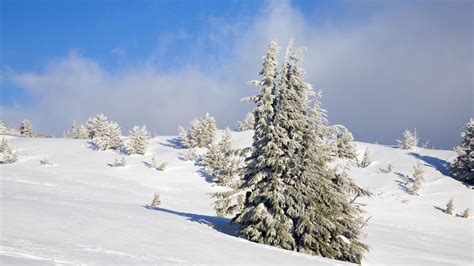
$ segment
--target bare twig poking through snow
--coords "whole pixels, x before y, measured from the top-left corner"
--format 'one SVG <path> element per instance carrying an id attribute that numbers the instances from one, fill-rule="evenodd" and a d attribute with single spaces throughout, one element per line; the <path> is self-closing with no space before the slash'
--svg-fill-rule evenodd
<path id="1" fill-rule="evenodd" d="M 387 174 L 392 172 L 393 170 L 393 166 L 390 162 L 386 168 L 379 168 L 381 173 L 383 173 Z"/>
<path id="2" fill-rule="evenodd" d="M 122 156 L 120 155 L 116 157 L 114 162 L 114 166 L 117 167 L 122 167 L 126 166 L 127 162 L 125 156 Z"/>
<path id="3" fill-rule="evenodd" d="M 403 139 L 401 140 L 397 140 L 399 148 L 407 150 L 410 150 L 416 148 L 418 145 L 419 140 L 417 136 L 416 130 L 415 129 L 412 133 L 410 130 L 405 130 L 405 132 L 403 134 Z"/>
<path id="4" fill-rule="evenodd" d="M 150 207 L 155 208 L 160 207 L 158 206 L 162 203 L 161 202 L 159 193 L 155 193 L 152 203 L 151 203 Z"/>
<path id="5" fill-rule="evenodd" d="M 462 216 L 462 217 L 467 219 L 468 217 L 469 219 L 470 213 L 470 209 L 468 208 L 464 210 Z"/>
<path id="6" fill-rule="evenodd" d="M 371 163 L 372 162 L 370 156 L 369 150 L 368 147 L 367 147 L 364 153 L 363 157 L 359 163 L 358 161 L 358 166 L 362 168 L 364 168 L 368 167 Z"/>
<path id="7" fill-rule="evenodd" d="M 368 224 L 368 222 L 372 217 L 371 215 L 370 218 L 369 216 L 361 226 L 360 228 L 362 229 L 364 227 Z"/>
<path id="8" fill-rule="evenodd" d="M 447 207 L 445 211 L 446 214 L 452 215 L 454 210 L 454 204 L 453 199 L 450 199 L 448 203 L 447 202 Z"/>

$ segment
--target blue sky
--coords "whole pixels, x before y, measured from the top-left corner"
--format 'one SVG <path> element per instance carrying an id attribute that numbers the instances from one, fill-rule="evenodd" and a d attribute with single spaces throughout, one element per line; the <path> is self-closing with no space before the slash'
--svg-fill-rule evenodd
<path id="1" fill-rule="evenodd" d="M 472 98 L 472 1 L 392 1 L 383 3 L 375 1 L 92 1 L 1 1 L 1 85 L 0 114 L 9 126 L 15 126 L 23 117 L 29 117 L 37 129 L 45 133 L 58 135 L 68 128 L 73 120 L 82 121 L 96 113 L 103 113 L 120 123 L 125 132 L 135 124 L 144 124 L 160 134 L 174 134 L 178 125 L 187 125 L 191 119 L 207 111 L 216 116 L 220 127 L 233 126 L 236 120 L 242 118 L 252 106 L 240 102 L 240 98 L 256 93 L 255 88 L 247 86 L 247 81 L 256 78 L 267 43 L 275 38 L 283 49 L 288 39 L 294 36 L 296 45 L 305 47 L 305 62 L 308 81 L 324 93 L 323 103 L 328 110 L 331 122 L 345 124 L 359 140 L 392 144 L 405 128 L 416 128 L 422 137 L 438 147 L 449 148 L 459 142 L 458 136 L 464 122 L 473 115 Z"/>

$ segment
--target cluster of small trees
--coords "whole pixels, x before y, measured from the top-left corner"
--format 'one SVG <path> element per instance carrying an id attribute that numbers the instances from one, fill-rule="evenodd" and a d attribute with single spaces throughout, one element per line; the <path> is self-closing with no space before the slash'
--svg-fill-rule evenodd
<path id="1" fill-rule="evenodd" d="M 235 214 L 231 222 L 240 225 L 238 236 L 255 242 L 267 244 L 291 250 L 359 263 L 367 246 L 359 240 L 363 223 L 360 208 L 349 199 L 364 190 L 357 186 L 346 174 L 342 174 L 328 166 L 331 156 L 327 153 L 330 148 L 326 146 L 328 135 L 321 130 L 327 125 L 321 123 L 323 111 L 318 101 L 314 101 L 314 107 L 309 105 L 314 94 L 310 85 L 304 81 L 304 71 L 301 67 L 301 60 L 299 52 L 293 52 L 290 42 L 281 69 L 277 72 L 277 44 L 273 42 L 269 45 L 261 73 L 263 79 L 252 82 L 260 88 L 260 94 L 249 98 L 256 104 L 254 111 L 255 124 L 251 155 L 246 160 L 242 179 L 234 190 L 213 194 L 217 199 L 215 207 L 219 215 Z M 344 139 L 350 139 L 347 134 Z"/>
<path id="2" fill-rule="evenodd" d="M 223 133 L 221 139 L 218 143 L 211 143 L 207 152 L 199 163 L 211 176 L 213 180 L 217 185 L 235 188 L 238 184 L 242 175 L 243 158 L 244 159 L 242 150 L 232 149 L 232 137 L 229 129 L 226 129 Z"/>
<path id="3" fill-rule="evenodd" d="M 179 128 L 179 134 L 181 145 L 185 148 L 206 148 L 212 143 L 215 138 L 216 132 L 216 123 L 214 118 L 209 115 L 207 112 L 203 118 L 197 118 L 192 121 L 190 128 L 186 130 L 182 127 Z"/>

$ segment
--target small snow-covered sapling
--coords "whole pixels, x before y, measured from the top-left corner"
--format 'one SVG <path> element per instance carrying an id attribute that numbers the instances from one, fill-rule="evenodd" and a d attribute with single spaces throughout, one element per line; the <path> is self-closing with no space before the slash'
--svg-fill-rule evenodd
<path id="1" fill-rule="evenodd" d="M 125 157 L 120 155 L 116 157 L 114 162 L 114 166 L 117 167 L 122 167 L 126 166 L 127 162 Z"/>
<path id="2" fill-rule="evenodd" d="M 47 159 L 49 158 L 44 158 L 46 159 L 40 160 L 40 164 L 43 165 L 50 166 L 54 164 L 52 163 Z"/>
<path id="3" fill-rule="evenodd" d="M 150 206 L 154 208 L 160 207 L 159 206 L 161 203 L 160 197 L 159 193 L 155 193 L 153 200 Z"/>
<path id="4" fill-rule="evenodd" d="M 168 164 L 167 162 L 164 162 L 160 164 L 156 169 L 159 171 L 164 171 Z"/>
<path id="5" fill-rule="evenodd" d="M 393 170 L 393 166 L 390 162 L 386 168 L 380 168 L 380 172 L 382 173 L 386 173 L 387 174 L 392 172 Z"/>
<path id="6" fill-rule="evenodd" d="M 453 199 L 450 199 L 448 203 L 447 202 L 447 207 L 445 211 L 446 214 L 452 215 L 454 210 L 454 204 Z"/>
<path id="7" fill-rule="evenodd" d="M 463 218 L 469 218 L 470 213 L 470 209 L 468 208 L 466 209 L 465 209 L 462 215 Z"/>
<path id="8" fill-rule="evenodd" d="M 359 167 L 364 168 L 365 168 L 371 164 L 372 160 L 371 160 L 369 151 L 368 147 L 367 147 L 364 153 L 362 160 L 358 163 Z"/>

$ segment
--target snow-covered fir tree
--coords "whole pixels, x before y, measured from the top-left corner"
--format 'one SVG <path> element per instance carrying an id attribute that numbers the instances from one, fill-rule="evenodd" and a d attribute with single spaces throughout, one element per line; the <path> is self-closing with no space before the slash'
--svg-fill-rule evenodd
<path id="1" fill-rule="evenodd" d="M 0 146 L 0 151 L 2 155 L 3 158 L 2 161 L 4 164 L 10 164 L 16 162 L 18 159 L 18 155 L 16 151 L 13 151 L 10 145 L 8 140 L 6 138 L 2 138 L 2 140 Z"/>
<path id="2" fill-rule="evenodd" d="M 423 166 L 423 164 L 419 161 L 418 160 L 416 166 L 413 167 L 413 176 L 411 184 L 411 186 L 409 187 L 411 194 L 417 194 L 422 185 L 425 180 Z"/>
<path id="3" fill-rule="evenodd" d="M 103 135 L 107 134 L 107 132 L 109 127 L 109 123 L 108 119 L 105 115 L 101 114 L 97 115 L 97 116 L 89 118 L 86 122 L 85 127 L 88 133 L 88 137 L 91 139 L 95 138 L 99 138 Z"/>
<path id="4" fill-rule="evenodd" d="M 468 208 L 464 210 L 462 216 L 462 217 L 467 219 L 468 217 L 469 219 L 470 213 L 470 209 Z"/>
<path id="5" fill-rule="evenodd" d="M 12 149 L 11 149 L 8 139 L 4 138 L 2 138 L 2 140 L 0 144 L 0 151 L 1 153 L 6 152 L 11 152 Z"/>
<path id="6" fill-rule="evenodd" d="M 470 119 L 465 126 L 466 130 L 461 134 L 463 141 L 461 145 L 456 147 L 455 150 L 458 154 L 457 158 L 454 161 L 451 165 L 451 172 L 453 176 L 462 181 L 468 183 L 466 184 L 474 185 L 474 120 Z"/>
<path id="7" fill-rule="evenodd" d="M 300 65 L 300 55 L 292 52 L 290 42 L 278 81 L 276 67 L 276 44 L 272 41 L 264 59 L 264 66 L 261 72 L 262 80 L 255 83 L 260 87 L 260 95 L 249 98 L 256 102 L 255 115 L 255 127 L 252 154 L 247 158 L 244 177 L 238 188 L 234 191 L 217 194 L 216 208 L 219 215 L 237 212 L 232 222 L 240 225 L 238 236 L 257 242 L 311 254 L 321 255 L 332 258 L 359 263 L 367 246 L 359 241 L 360 229 L 363 223 L 360 214 L 361 210 L 349 201 L 349 194 L 358 186 L 351 182 L 338 183 L 338 174 L 326 164 L 325 148 L 316 135 L 317 130 L 308 111 L 308 98 L 312 93 L 311 86 L 304 81 L 304 72 Z"/>
<path id="8" fill-rule="evenodd" d="M 248 112 L 245 119 L 242 123 L 242 121 L 237 121 L 237 125 L 236 130 L 239 131 L 243 131 L 252 130 L 254 129 L 255 119 L 253 112 Z"/>
<path id="9" fill-rule="evenodd" d="M 240 155 L 237 150 L 233 150 L 231 144 L 232 139 L 231 138 L 230 130 L 226 129 L 222 135 L 221 139 L 218 144 L 211 143 L 207 152 L 203 157 L 200 164 L 211 176 L 213 181 L 220 186 L 236 187 L 242 174 L 242 169 L 243 159 Z"/>
<path id="10" fill-rule="evenodd" d="M 86 139 L 89 137 L 89 133 L 85 126 L 79 124 L 74 121 L 71 127 L 71 131 L 69 132 L 68 137 L 75 139 Z"/>
<path id="11" fill-rule="evenodd" d="M 4 134 L 6 131 L 6 127 L 4 122 L 0 120 L 0 134 Z"/>
<path id="12" fill-rule="evenodd" d="M 447 214 L 452 215 L 454 211 L 454 203 L 453 199 L 450 199 L 446 206 L 447 206 L 445 212 Z"/>
<path id="13" fill-rule="evenodd" d="M 105 123 L 101 123 L 97 124 L 98 126 L 94 131 L 94 141 L 99 150 L 109 150 L 107 149 L 118 150 L 122 146 L 121 133 L 120 127 L 116 122 L 110 121 L 111 122 L 106 121 Z"/>
<path id="14" fill-rule="evenodd" d="M 19 129 L 20 132 L 20 136 L 25 137 L 34 137 L 35 134 L 34 134 L 31 123 L 30 122 L 28 119 L 24 119 L 21 123 Z"/>
<path id="15" fill-rule="evenodd" d="M 150 206 L 150 207 L 154 208 L 158 208 L 161 203 L 160 196 L 160 194 L 159 193 L 155 193 L 153 200 Z"/>
<path id="16" fill-rule="evenodd" d="M 399 148 L 407 150 L 415 149 L 418 145 L 419 140 L 417 136 L 416 130 L 415 129 L 412 133 L 411 131 L 407 129 L 403 134 L 403 136 L 402 140 L 397 140 Z"/>
<path id="17" fill-rule="evenodd" d="M 354 139 L 351 133 L 344 126 L 338 125 L 339 130 L 338 131 L 336 137 L 337 156 L 338 158 L 347 159 L 356 159 L 357 157 L 356 149 L 353 141 Z"/>
<path id="18" fill-rule="evenodd" d="M 367 147 L 364 153 L 362 158 L 358 163 L 359 167 L 364 168 L 368 167 L 372 162 L 372 160 L 370 156 L 369 148 Z"/>
<path id="19" fill-rule="evenodd" d="M 135 126 L 130 132 L 130 139 L 127 148 L 129 154 L 139 154 L 144 155 L 146 151 L 146 149 L 148 145 L 148 140 L 150 135 L 147 130 L 145 126 L 141 127 Z"/>

